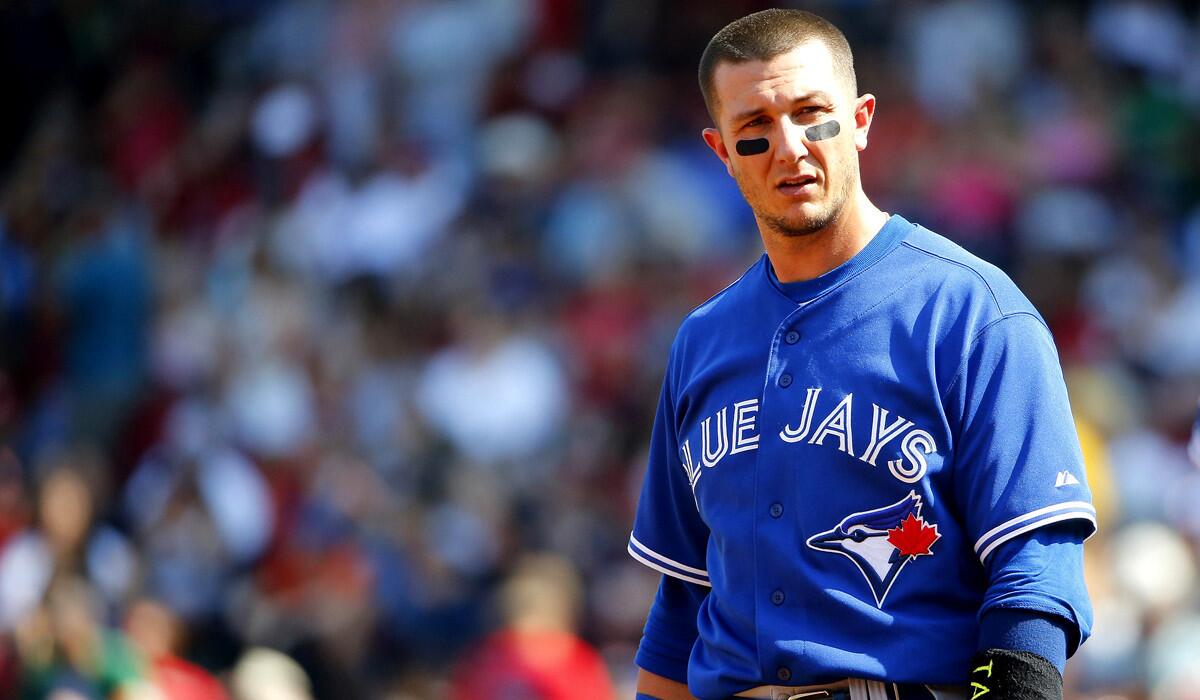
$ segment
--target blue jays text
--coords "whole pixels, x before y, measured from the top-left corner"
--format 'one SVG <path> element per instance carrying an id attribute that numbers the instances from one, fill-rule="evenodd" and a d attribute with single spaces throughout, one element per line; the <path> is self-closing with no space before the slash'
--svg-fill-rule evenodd
<path id="1" fill-rule="evenodd" d="M 788 443 L 806 442 L 836 449 L 874 467 L 882 450 L 898 439 L 900 458 L 888 459 L 886 464 L 892 476 L 905 483 L 916 483 L 925 475 L 928 465 L 925 455 L 937 452 L 936 439 L 927 431 L 915 426 L 913 422 L 872 402 L 870 438 L 862 452 L 856 452 L 854 432 L 854 393 L 845 394 L 813 429 L 823 390 L 818 387 L 808 387 L 801 413 L 797 418 L 796 425 L 786 425 L 778 434 L 779 439 Z M 693 457 L 691 436 L 685 439 L 680 446 L 680 457 L 693 490 L 704 472 L 700 467 L 714 468 L 728 455 L 757 449 L 760 438 L 757 428 L 758 398 L 751 398 L 725 407 L 701 421 L 699 462 Z"/>

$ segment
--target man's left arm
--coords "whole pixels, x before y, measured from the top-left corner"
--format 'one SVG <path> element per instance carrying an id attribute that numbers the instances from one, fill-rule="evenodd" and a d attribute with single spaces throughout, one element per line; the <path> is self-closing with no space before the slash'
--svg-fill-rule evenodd
<path id="1" fill-rule="evenodd" d="M 971 680 L 977 693 L 986 688 L 993 698 L 1015 697 L 1054 700 L 1062 698 L 1062 675 L 1066 661 L 1090 633 L 1091 609 L 1082 573 L 1083 543 L 1086 531 L 1068 522 L 1044 527 L 1009 541 L 996 550 L 987 567 L 989 586 L 980 614 L 980 635 Z"/>
<path id="2" fill-rule="evenodd" d="M 1082 541 L 1095 531 L 1095 513 L 1086 481 L 1083 460 L 1056 351 L 1048 329 L 1036 314 L 1020 312 L 997 319 L 978 333 L 946 399 L 958 421 L 956 499 L 961 504 L 974 551 L 988 575 L 988 589 L 980 610 L 981 648 L 971 668 L 972 689 L 979 694 L 986 687 L 992 699 L 1026 698 L 1059 700 L 1062 696 L 1061 668 L 1067 657 L 1090 634 L 1091 610 L 1082 575 Z"/>

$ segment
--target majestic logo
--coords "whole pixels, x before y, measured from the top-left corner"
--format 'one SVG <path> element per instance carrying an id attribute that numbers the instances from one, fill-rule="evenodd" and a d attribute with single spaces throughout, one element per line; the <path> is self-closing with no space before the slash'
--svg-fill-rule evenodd
<path id="1" fill-rule="evenodd" d="M 871 588 L 877 607 L 881 608 L 891 587 L 905 566 L 917 557 L 932 555 L 931 547 L 941 537 L 935 524 L 929 524 L 921 515 L 922 497 L 913 490 L 906 497 L 896 503 L 870 511 L 854 513 L 846 517 L 834 528 L 807 539 L 808 546 L 816 550 L 841 554 L 850 559 L 860 570 Z"/>
<path id="2" fill-rule="evenodd" d="M 1080 483 L 1076 477 L 1069 471 L 1060 471 L 1057 475 L 1055 485 L 1056 488 L 1061 488 L 1072 485 L 1077 485 Z"/>

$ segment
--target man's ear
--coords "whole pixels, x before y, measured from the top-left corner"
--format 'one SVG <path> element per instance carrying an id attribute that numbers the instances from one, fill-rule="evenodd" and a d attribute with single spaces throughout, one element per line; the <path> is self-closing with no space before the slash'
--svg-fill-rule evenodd
<path id="1" fill-rule="evenodd" d="M 868 133 L 871 125 L 876 104 L 876 98 L 871 94 L 867 93 L 858 98 L 854 115 L 854 139 L 857 150 L 861 152 L 866 149 L 868 142 Z"/>
<path id="2" fill-rule="evenodd" d="M 709 127 L 702 130 L 702 136 L 705 142 L 708 146 L 724 164 L 729 175 L 733 177 L 729 153 L 724 143 L 720 133 L 716 128 Z"/>

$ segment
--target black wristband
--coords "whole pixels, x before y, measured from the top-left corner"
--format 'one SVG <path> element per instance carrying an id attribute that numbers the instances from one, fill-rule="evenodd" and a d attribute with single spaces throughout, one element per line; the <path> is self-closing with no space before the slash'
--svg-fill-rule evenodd
<path id="1" fill-rule="evenodd" d="M 972 661 L 970 677 L 970 700 L 1063 700 L 1063 679 L 1057 668 L 1044 657 L 1030 652 L 999 649 L 989 649 L 976 654 Z"/>

